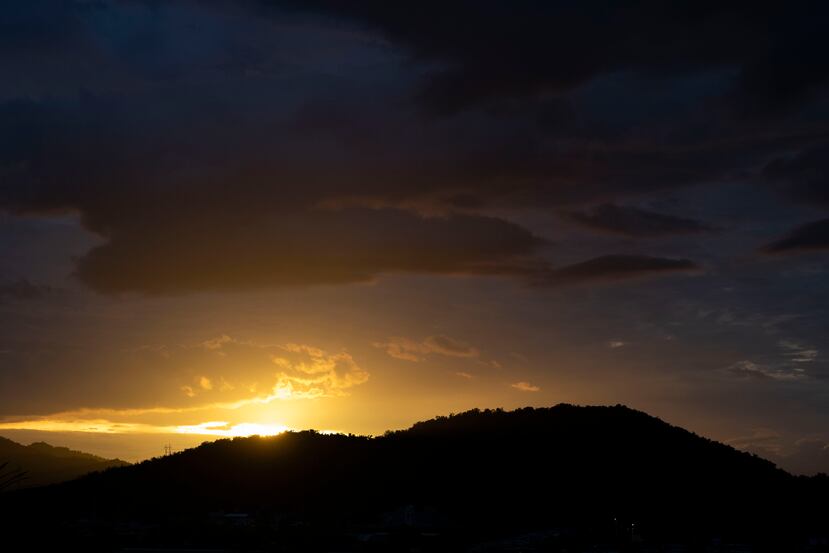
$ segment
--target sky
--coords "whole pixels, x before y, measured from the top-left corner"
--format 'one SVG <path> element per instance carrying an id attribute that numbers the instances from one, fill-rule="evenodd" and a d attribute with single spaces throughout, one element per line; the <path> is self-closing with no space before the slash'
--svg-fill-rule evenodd
<path id="1" fill-rule="evenodd" d="M 0 252 L 0 435 L 26 443 L 39 440 L 134 461 L 220 437 L 296 429 L 377 434 L 440 415 L 476 408 L 620 403 L 764 457 L 798 473 L 829 472 L 829 255 L 829 50 L 825 2 L 792 1 L 774 6 L 743 2 L 468 1 L 202 0 L 29 0 L 0 7 Z"/>

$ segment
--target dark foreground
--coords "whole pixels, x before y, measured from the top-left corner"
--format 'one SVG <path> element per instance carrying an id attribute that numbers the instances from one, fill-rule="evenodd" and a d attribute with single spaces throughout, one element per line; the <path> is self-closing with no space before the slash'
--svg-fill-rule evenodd
<path id="1" fill-rule="evenodd" d="M 812 552 L 829 551 L 829 478 L 794 477 L 759 458 L 706 439 L 624 407 L 580 407 L 561 405 L 547 409 L 471 412 L 435 419 L 377 438 L 299 432 L 274 437 L 222 440 L 129 467 L 112 469 L 62 484 L 0 495 L 5 551 L 50 547 L 57 551 L 81 548 L 87 551 L 459 551 L 482 552 L 494 551 Z"/>

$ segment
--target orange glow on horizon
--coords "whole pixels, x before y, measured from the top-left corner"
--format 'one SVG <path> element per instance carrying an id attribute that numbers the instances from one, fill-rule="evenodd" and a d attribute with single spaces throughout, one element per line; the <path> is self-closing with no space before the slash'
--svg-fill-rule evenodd
<path id="1" fill-rule="evenodd" d="M 230 424 L 224 421 L 214 421 L 193 425 L 183 425 L 176 427 L 176 433 L 185 434 L 212 435 L 226 437 L 244 437 L 257 435 L 264 436 L 274 436 L 292 429 L 284 425 L 274 424 L 246 423 Z"/>
<path id="2" fill-rule="evenodd" d="M 223 421 L 213 421 L 190 425 L 169 426 L 135 423 L 115 422 L 101 419 L 91 420 L 70 420 L 40 419 L 34 420 L 0 423 L 0 430 L 31 430 L 51 432 L 69 432 L 115 434 L 189 434 L 211 436 L 234 437 L 241 437 L 257 435 L 266 436 L 273 436 L 292 429 L 280 424 L 243 422 L 234 424 Z"/>

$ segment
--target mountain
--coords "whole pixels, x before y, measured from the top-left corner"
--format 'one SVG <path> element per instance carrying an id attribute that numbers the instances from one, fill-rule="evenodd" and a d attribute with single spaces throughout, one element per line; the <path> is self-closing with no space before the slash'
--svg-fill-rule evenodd
<path id="1" fill-rule="evenodd" d="M 19 472 L 25 473 L 25 477 L 16 485 L 22 487 L 39 486 L 73 479 L 92 472 L 104 470 L 111 467 L 125 466 L 129 464 L 118 459 L 112 460 L 90 454 L 69 449 L 65 447 L 56 447 L 43 442 L 38 442 L 25 446 L 0 436 L 0 465 L 5 464 L 4 473 Z"/>
<path id="2" fill-rule="evenodd" d="M 765 460 L 702 437 L 627 407 L 581 407 L 561 404 L 552 408 L 472 411 L 431 420 L 378 437 L 292 432 L 273 437 L 220 440 L 172 455 L 98 473 L 58 485 L 7 494 L 2 519 L 77 529 L 89 545 L 89 535 L 107 536 L 107 542 L 169 544 L 203 548 L 257 539 L 285 550 L 367 550 L 363 539 L 436 539 L 434 550 L 479 550 L 527 534 L 543 541 L 572 536 L 597 541 L 701 543 L 719 537 L 786 549 L 810 536 L 829 535 L 828 478 L 793 476 Z M 427 545 L 407 543 L 399 549 L 431 550 Z M 524 540 L 518 550 L 534 550 Z"/>

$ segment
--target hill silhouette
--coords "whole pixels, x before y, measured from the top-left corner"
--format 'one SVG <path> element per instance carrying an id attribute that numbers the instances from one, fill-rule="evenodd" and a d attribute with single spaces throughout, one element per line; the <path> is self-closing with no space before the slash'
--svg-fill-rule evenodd
<path id="1" fill-rule="evenodd" d="M 37 442 L 26 446 L 0 436 L 0 464 L 5 464 L 5 472 L 14 471 L 25 474 L 25 478 L 15 485 L 22 487 L 40 486 L 73 479 L 86 474 L 96 471 L 104 470 L 108 468 L 129 465 L 125 462 L 117 459 L 107 459 L 87 453 L 73 450 L 65 447 L 53 446 L 44 442 Z"/>
<path id="2" fill-rule="evenodd" d="M 38 513 L 38 524 L 61 523 L 64 528 L 94 519 L 96 532 L 109 532 L 109 539 L 127 539 L 116 529 L 143 524 L 165 540 L 203 546 L 205 540 L 217 540 L 211 521 L 243 521 L 249 540 L 254 526 L 257 537 L 295 535 L 304 527 L 318 540 L 382 529 L 384 533 L 399 527 L 429 529 L 430 535 L 453 536 L 450 551 L 524 532 L 550 532 L 552 528 L 605 540 L 679 540 L 690 543 L 724 537 L 776 548 L 827 532 L 827 477 L 794 477 L 765 460 L 702 437 L 627 407 L 581 407 L 563 404 L 551 408 L 471 411 L 418 423 L 406 430 L 389 432 L 380 437 L 291 432 L 277 436 L 217 440 L 180 453 L 90 475 L 71 482 L 7 495 L 3 520 L 29 521 L 27 513 Z M 326 549 L 303 542 L 308 550 Z"/>

